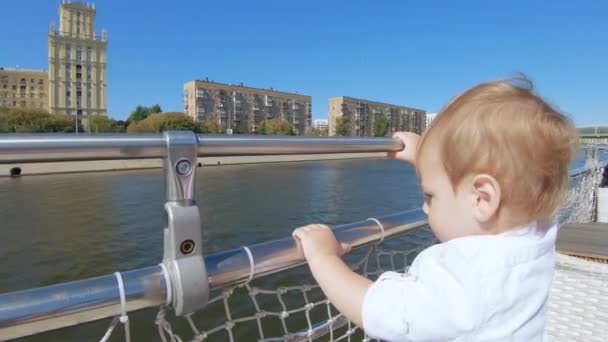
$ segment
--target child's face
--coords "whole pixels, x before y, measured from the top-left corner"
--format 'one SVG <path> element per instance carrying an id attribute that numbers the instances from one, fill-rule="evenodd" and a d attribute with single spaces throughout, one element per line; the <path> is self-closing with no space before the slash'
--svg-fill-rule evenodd
<path id="1" fill-rule="evenodd" d="M 436 152 L 430 151 L 418 160 L 418 167 L 421 179 L 422 190 L 425 196 L 425 200 L 423 206 L 423 211 L 428 215 L 429 223 L 436 237 L 441 241 L 447 241 L 459 237 L 481 233 L 481 228 L 474 218 L 473 213 L 472 202 L 474 199 L 471 193 L 466 186 L 468 178 L 464 179 L 455 191 L 452 186 L 449 178 Z"/>

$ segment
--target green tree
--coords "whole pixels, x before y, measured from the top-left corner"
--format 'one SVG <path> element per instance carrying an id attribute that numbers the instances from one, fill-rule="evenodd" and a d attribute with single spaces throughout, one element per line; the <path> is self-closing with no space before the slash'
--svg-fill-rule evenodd
<path id="1" fill-rule="evenodd" d="M 157 104 L 150 107 L 142 106 L 137 106 L 135 110 L 130 114 L 127 120 L 127 125 L 133 122 L 140 121 L 145 119 L 150 115 L 156 113 L 161 113 L 162 111 L 161 107 Z"/>
<path id="2" fill-rule="evenodd" d="M 256 134 L 260 134 L 264 135 L 267 134 L 267 129 L 266 120 L 262 120 L 257 126 L 256 130 Z"/>
<path id="3" fill-rule="evenodd" d="M 200 124 L 200 131 L 203 133 L 223 133 L 225 130 L 224 126 L 219 124 L 218 121 L 219 121 L 217 116 L 210 116 L 212 117 L 208 117 L 205 121 Z"/>
<path id="4" fill-rule="evenodd" d="M 51 114 L 45 110 L 37 108 L 21 108 L 15 108 L 5 109 L 0 112 L 0 132 L 36 133 L 49 132 L 74 132 L 74 118 L 69 116 L 60 114 Z"/>
<path id="5" fill-rule="evenodd" d="M 305 135 L 310 136 L 328 136 L 328 132 L 327 129 L 322 129 L 311 127 L 306 133 Z"/>
<path id="6" fill-rule="evenodd" d="M 263 134 L 284 135 L 295 135 L 294 128 L 292 124 L 285 120 L 280 118 L 273 118 L 275 119 L 265 120 L 259 123 L 257 131 L 258 134 Z"/>
<path id="7" fill-rule="evenodd" d="M 124 132 L 125 130 L 124 125 L 104 115 L 93 115 L 88 118 L 86 125 L 87 131 L 95 133 L 107 133 Z"/>
<path id="8" fill-rule="evenodd" d="M 267 121 L 267 134 L 284 135 L 295 135 L 294 127 L 291 123 L 283 119 L 279 118 L 275 118 Z"/>
<path id="9" fill-rule="evenodd" d="M 345 116 L 341 116 L 335 119 L 335 134 L 339 136 L 346 136 L 350 135 L 350 119 Z"/>
<path id="10" fill-rule="evenodd" d="M 169 112 L 167 113 L 157 113 L 149 115 L 146 119 L 133 122 L 128 126 L 127 131 L 131 133 L 138 132 L 160 132 L 168 130 L 188 130 L 196 132 L 200 132 L 200 127 L 192 118 L 181 112 Z"/>
<path id="11" fill-rule="evenodd" d="M 388 132 L 389 125 L 389 121 L 386 116 L 382 115 L 379 115 L 375 117 L 375 118 L 373 126 L 373 133 L 375 137 L 385 137 Z"/>
<path id="12" fill-rule="evenodd" d="M 69 133 L 74 132 L 75 128 L 75 119 L 67 115 L 62 115 L 56 114 L 54 115 L 49 115 L 46 125 L 46 132 L 58 132 Z M 82 127 L 79 122 L 79 131 L 81 132 L 83 131 Z"/>

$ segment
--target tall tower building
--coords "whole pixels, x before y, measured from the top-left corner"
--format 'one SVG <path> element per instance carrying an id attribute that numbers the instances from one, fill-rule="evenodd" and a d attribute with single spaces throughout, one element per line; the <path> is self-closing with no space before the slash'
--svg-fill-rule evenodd
<path id="1" fill-rule="evenodd" d="M 91 115 L 107 115 L 106 78 L 106 60 L 107 32 L 103 29 L 100 37 L 96 36 L 94 28 L 96 10 L 94 5 L 85 4 L 80 2 L 63 2 L 59 8 L 60 24 L 57 32 L 54 23 L 51 24 L 48 43 L 49 59 L 49 109 L 51 113 L 57 113 L 87 117 Z"/>

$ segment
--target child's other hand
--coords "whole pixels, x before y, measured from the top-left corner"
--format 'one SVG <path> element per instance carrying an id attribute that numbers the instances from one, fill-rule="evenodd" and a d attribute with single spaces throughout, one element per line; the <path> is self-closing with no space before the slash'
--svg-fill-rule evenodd
<path id="1" fill-rule="evenodd" d="M 314 260 L 321 259 L 325 257 L 340 256 L 350 251 L 351 250 L 351 246 L 345 243 L 340 243 L 336 240 L 335 236 L 331 230 L 327 225 L 319 224 L 312 224 L 295 229 L 292 235 L 295 239 L 300 241 L 301 243 L 304 254 L 309 263 Z"/>
<path id="2" fill-rule="evenodd" d="M 388 152 L 387 156 L 392 159 L 402 160 L 410 163 L 415 164 L 416 155 L 417 147 L 420 136 L 417 134 L 410 132 L 395 132 L 392 137 L 400 140 L 404 145 L 404 149 L 400 151 L 396 152 Z"/>

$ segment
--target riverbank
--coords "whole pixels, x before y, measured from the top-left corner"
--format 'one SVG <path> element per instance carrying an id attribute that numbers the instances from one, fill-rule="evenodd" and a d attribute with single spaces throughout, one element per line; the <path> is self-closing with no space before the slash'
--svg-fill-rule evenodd
<path id="1" fill-rule="evenodd" d="M 63 162 L 10 164 L 0 165 L 0 177 L 35 175 L 92 172 L 149 169 L 162 168 L 162 159 L 138 159 L 136 160 L 114 160 L 92 161 Z M 198 158 L 198 162 L 199 166 L 214 166 L 244 164 L 290 162 L 325 160 L 352 159 L 373 158 L 384 158 L 387 153 L 347 153 L 325 154 L 291 155 L 247 156 L 207 157 Z"/>

